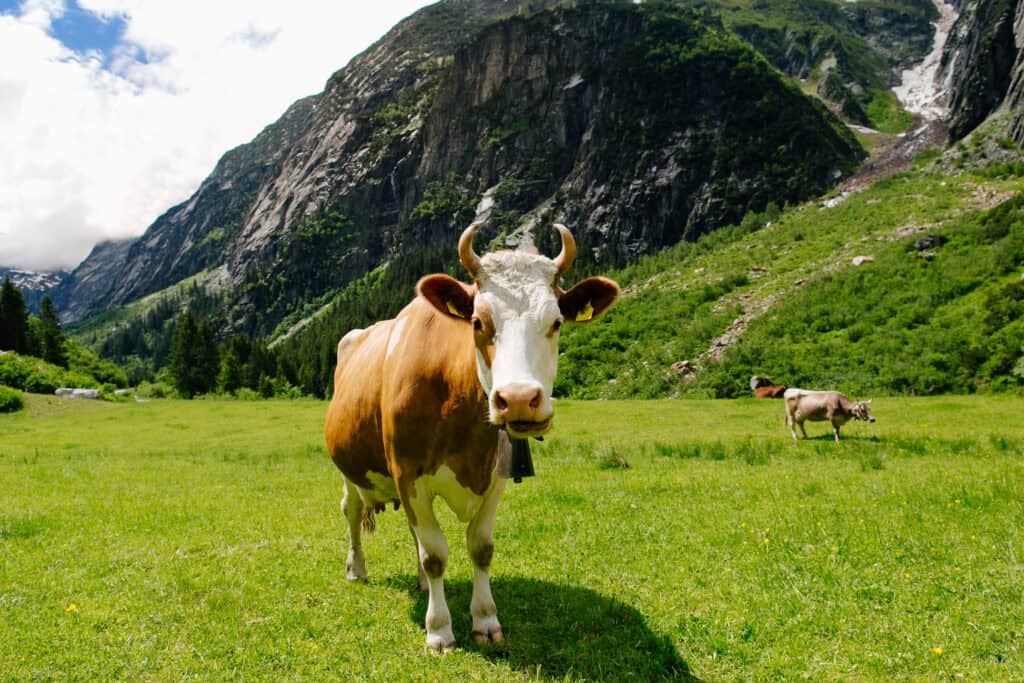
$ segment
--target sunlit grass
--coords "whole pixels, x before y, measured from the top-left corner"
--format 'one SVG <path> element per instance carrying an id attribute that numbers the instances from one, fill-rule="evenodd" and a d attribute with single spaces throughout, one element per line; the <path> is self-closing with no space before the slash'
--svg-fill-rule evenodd
<path id="1" fill-rule="evenodd" d="M 514 680 L 528 678 L 583 680 L 657 679 L 688 670 L 703 680 L 943 679 L 1006 680 L 1024 677 L 1021 646 L 1024 503 L 1024 401 L 1004 396 L 876 400 L 877 424 L 850 423 L 836 445 L 826 425 L 808 424 L 811 440 L 794 443 L 783 425 L 780 401 L 557 402 L 555 432 L 533 449 L 537 477 L 509 486 L 498 513 L 493 588 L 509 644 L 484 651 L 468 644 L 471 570 L 460 525 L 442 509 L 451 548 L 448 596 L 462 649 L 445 659 L 422 655 L 424 599 L 415 588 L 414 552 L 402 512 L 384 514 L 365 545 L 370 581 L 365 586 L 345 583 L 340 477 L 322 449 L 323 403 L 313 402 L 230 402 L 74 403 L 30 395 L 28 410 L 0 419 L 0 678 L 151 679 Z"/>

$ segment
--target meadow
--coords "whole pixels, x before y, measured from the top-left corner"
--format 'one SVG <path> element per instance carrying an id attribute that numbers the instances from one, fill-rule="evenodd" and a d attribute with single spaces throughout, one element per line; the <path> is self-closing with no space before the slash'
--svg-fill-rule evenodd
<path id="1" fill-rule="evenodd" d="M 554 433 L 533 449 L 537 476 L 507 488 L 496 525 L 493 589 L 508 643 L 480 649 L 469 638 L 470 567 L 460 526 L 441 503 L 437 506 L 452 549 L 446 586 L 460 648 L 445 658 L 423 654 L 425 598 L 417 589 L 413 546 L 402 512 L 382 514 L 365 546 L 370 582 L 350 585 L 344 579 L 345 526 L 338 507 L 343 483 L 322 446 L 322 401 L 152 401 L 148 403 L 71 402 L 30 394 L 26 411 L 0 417 L 0 680 L 70 679 L 449 680 L 736 680 L 1019 680 L 1024 678 L 1024 443 L 1023 398 L 1007 396 L 881 398 L 873 403 L 877 424 L 850 423 L 838 445 L 820 422 L 807 425 L 811 439 L 794 444 L 783 424 L 778 400 L 558 401 Z"/>

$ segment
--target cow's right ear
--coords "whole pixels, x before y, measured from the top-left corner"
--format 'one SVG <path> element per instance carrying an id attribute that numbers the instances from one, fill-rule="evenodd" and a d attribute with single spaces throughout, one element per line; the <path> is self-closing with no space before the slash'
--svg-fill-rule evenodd
<path id="1" fill-rule="evenodd" d="M 474 305 L 473 301 L 474 293 L 469 287 L 446 275 L 436 274 L 423 277 L 417 284 L 417 293 L 431 303 L 433 307 L 443 314 L 455 318 L 462 319 L 468 322 L 473 315 Z"/>

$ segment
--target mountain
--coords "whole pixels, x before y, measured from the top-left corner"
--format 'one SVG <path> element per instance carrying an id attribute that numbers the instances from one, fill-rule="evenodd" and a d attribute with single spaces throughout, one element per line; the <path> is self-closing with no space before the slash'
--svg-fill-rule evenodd
<path id="1" fill-rule="evenodd" d="M 129 252 L 138 239 L 127 239 L 116 241 L 106 241 L 96 244 L 84 261 L 71 273 L 64 277 L 52 291 L 51 296 L 64 322 L 70 322 L 81 320 L 94 310 L 100 310 L 111 289 L 121 276 L 127 260 Z"/>
<path id="2" fill-rule="evenodd" d="M 1019 0 L 954 0 L 961 13 L 943 52 L 943 77 L 949 82 L 951 115 L 950 120 L 950 139 L 958 140 L 974 129 L 1004 104 L 1010 113 L 1013 137 L 1018 144 L 1024 144 L 1024 41 L 1024 3 Z"/>
<path id="3" fill-rule="evenodd" d="M 185 304 L 212 322 L 225 338 L 242 332 L 273 343 L 287 380 L 314 394 L 327 384 L 336 340 L 348 329 L 397 312 L 423 271 L 458 271 L 453 245 L 460 229 L 476 217 L 488 218 L 481 242 L 513 245 L 531 241 L 544 251 L 554 248 L 547 223 L 558 220 L 571 226 L 580 244 L 577 275 L 623 267 L 678 243 L 689 244 L 727 225 L 753 225 L 758 216 L 776 216 L 838 184 L 861 188 L 882 172 L 851 178 L 865 152 L 839 117 L 889 132 L 859 128 L 866 144 L 900 158 L 901 169 L 920 151 L 921 127 L 897 137 L 911 121 L 890 90 L 901 70 L 921 60 L 932 47 L 936 6 L 928 0 L 819 0 L 663 2 L 506 2 L 498 0 L 447 0 L 415 13 L 330 78 L 323 93 L 298 102 L 250 143 L 228 152 L 192 198 L 164 214 L 136 241 L 101 246 L 61 285 L 59 304 L 84 325 L 94 344 L 146 366 L 145 354 L 167 347 L 173 319 Z M 963 0 L 942 77 L 955 115 L 969 111 L 978 77 L 963 74 L 987 57 L 988 29 L 1008 14 L 1000 0 Z M 1009 110 L 1016 94 L 1013 75 L 995 102 L 977 111 Z M 712 315 L 700 334 L 717 334 L 730 324 Z"/>
<path id="4" fill-rule="evenodd" d="M 0 282 L 5 277 L 9 277 L 13 285 L 20 290 L 29 311 L 38 312 L 40 303 L 43 297 L 48 295 L 53 296 L 53 292 L 69 274 L 62 271 L 44 272 L 28 271 L 0 266 Z"/>
<path id="5" fill-rule="evenodd" d="M 266 335 L 296 306 L 328 295 L 382 264 L 414 251 L 446 246 L 482 200 L 493 204 L 490 239 L 541 219 L 567 221 L 600 258 L 629 258 L 714 229 L 770 202 L 796 201 L 823 190 L 853 169 L 863 154 L 853 137 L 827 110 L 805 96 L 707 12 L 662 4 L 590 3 L 527 14 L 519 2 L 476 0 L 442 2 L 415 14 L 330 79 L 323 94 L 299 102 L 252 142 L 228 153 L 191 199 L 165 213 L 128 250 L 120 267 L 108 260 L 123 256 L 104 249 L 89 257 L 62 288 L 63 309 L 80 313 L 124 304 L 203 272 L 224 291 L 234 293 L 225 313 L 230 328 Z M 113 271 L 108 292 L 84 284 L 83 273 Z"/>

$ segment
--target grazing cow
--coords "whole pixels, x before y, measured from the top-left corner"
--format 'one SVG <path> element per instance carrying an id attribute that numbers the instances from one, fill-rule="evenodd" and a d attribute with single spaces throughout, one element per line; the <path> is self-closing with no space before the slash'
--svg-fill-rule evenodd
<path id="1" fill-rule="evenodd" d="M 770 385 L 756 388 L 754 391 L 755 398 L 764 399 L 782 398 L 788 387 L 781 385 Z"/>
<path id="2" fill-rule="evenodd" d="M 455 644 L 443 583 L 449 548 L 433 512 L 433 498 L 442 497 L 460 521 L 468 523 L 466 539 L 474 570 L 471 604 L 472 636 L 477 643 L 504 640 L 489 582 L 495 511 L 505 483 L 498 473 L 498 461 L 508 457 L 511 438 L 537 437 L 550 430 L 553 413 L 551 394 L 556 372 L 559 332 L 563 322 L 588 322 L 605 312 L 619 296 L 619 286 L 607 278 L 588 278 L 565 292 L 558 283 L 575 258 L 576 246 L 570 231 L 558 224 L 563 250 L 553 261 L 533 250 L 501 251 L 477 257 L 471 243 L 479 222 L 466 228 L 459 241 L 459 256 L 474 282 L 469 286 L 442 274 L 425 276 L 417 285 L 417 297 L 393 319 L 347 333 L 339 344 L 333 396 L 326 419 L 325 436 L 331 457 L 344 476 L 345 492 L 341 507 L 349 526 L 350 542 L 346 567 L 348 580 L 367 579 L 360 532 L 374 528 L 374 515 L 390 503 L 404 507 L 417 548 L 419 586 L 430 593 L 426 617 L 426 645 L 431 652 L 449 651 Z"/>
<path id="3" fill-rule="evenodd" d="M 836 442 L 840 441 L 839 436 L 839 427 L 852 418 L 875 423 L 875 418 L 870 414 L 869 405 L 872 401 L 856 402 L 836 391 L 809 391 L 793 388 L 786 390 L 784 394 L 786 414 L 786 423 L 796 441 L 797 439 L 795 425 L 800 427 L 803 438 L 807 438 L 803 421 L 829 421 L 832 426 Z"/>

